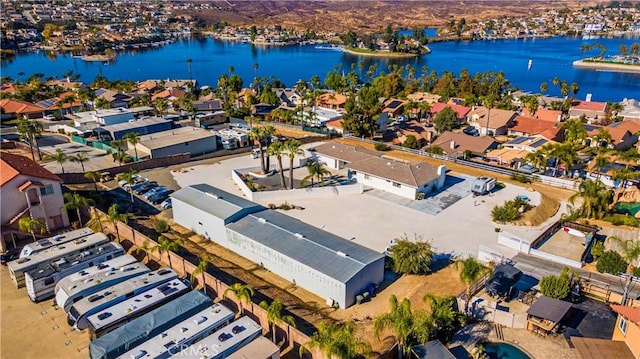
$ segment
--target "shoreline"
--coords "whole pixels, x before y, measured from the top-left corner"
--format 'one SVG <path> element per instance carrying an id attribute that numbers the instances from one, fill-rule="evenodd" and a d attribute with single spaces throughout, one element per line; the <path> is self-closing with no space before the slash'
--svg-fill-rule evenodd
<path id="1" fill-rule="evenodd" d="M 89 62 L 98 62 L 111 61 L 115 59 L 115 55 L 93 54 L 95 55 L 87 55 L 82 57 L 82 60 Z"/>
<path id="2" fill-rule="evenodd" d="M 636 65 L 617 63 L 597 62 L 578 60 L 573 62 L 573 66 L 575 67 L 587 69 L 600 70 L 615 72 L 640 73 L 640 65 Z"/>
<path id="3" fill-rule="evenodd" d="M 351 50 L 343 47 L 342 50 L 343 52 L 348 53 L 354 55 L 366 56 L 377 57 L 384 57 L 405 58 L 409 58 L 422 56 L 419 54 L 397 53 L 385 52 L 360 52 Z"/>

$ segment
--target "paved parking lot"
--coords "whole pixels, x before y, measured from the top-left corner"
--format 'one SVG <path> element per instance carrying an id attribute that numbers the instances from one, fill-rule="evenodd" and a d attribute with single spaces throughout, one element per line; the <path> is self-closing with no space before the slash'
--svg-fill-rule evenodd
<path id="1" fill-rule="evenodd" d="M 464 182 L 459 183 L 460 188 L 442 194 L 443 199 L 437 197 L 415 202 L 424 202 L 425 207 L 434 206 L 442 210 L 435 215 L 421 212 L 400 204 L 368 194 L 298 200 L 290 204 L 306 208 L 302 210 L 291 210 L 284 213 L 288 215 L 378 251 L 383 252 L 390 241 L 406 234 L 411 240 L 416 236 L 431 241 L 438 252 L 460 256 L 477 255 L 480 245 L 486 246 L 508 257 L 514 257 L 516 251 L 497 244 L 497 235 L 495 228 L 500 227 L 526 240 L 532 240 L 537 237 L 542 229 L 555 221 L 555 217 L 548 221 L 540 228 L 497 225 L 490 220 L 490 213 L 494 206 L 512 199 L 518 195 L 525 194 L 530 198 L 533 205 L 540 204 L 540 193 L 527 191 L 524 187 L 509 185 L 490 196 L 475 197 L 467 195 L 447 206 L 444 197 L 452 195 L 464 195 Z M 211 165 L 187 166 L 172 173 L 177 183 L 181 187 L 193 184 L 206 183 L 242 197 L 242 193 L 231 179 L 231 169 L 255 167 L 260 159 L 253 159 L 247 154 Z M 451 173 L 454 177 L 465 178 L 462 174 Z"/>
<path id="2" fill-rule="evenodd" d="M 112 156 L 101 150 L 75 142 L 68 142 L 67 138 L 63 136 L 50 135 L 42 137 L 38 142 L 40 149 L 43 154 L 51 154 L 55 153 L 57 149 L 61 149 L 69 157 L 75 156 L 79 153 L 85 153 L 89 159 L 84 165 L 85 172 L 94 171 L 100 171 L 103 169 L 112 167 L 118 165 L 113 160 Z M 82 173 L 82 167 L 80 163 L 68 161 L 63 164 L 66 173 Z M 63 173 L 60 164 L 54 161 L 48 161 L 41 164 L 48 170 L 54 173 Z"/>

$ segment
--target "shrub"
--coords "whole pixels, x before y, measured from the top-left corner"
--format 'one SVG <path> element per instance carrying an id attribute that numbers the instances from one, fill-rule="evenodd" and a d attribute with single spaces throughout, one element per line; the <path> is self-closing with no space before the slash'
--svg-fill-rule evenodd
<path id="1" fill-rule="evenodd" d="M 640 277 L 640 267 L 637 267 L 633 269 L 633 276 L 638 277 Z"/>
<path id="2" fill-rule="evenodd" d="M 160 234 L 165 233 L 169 230 L 169 226 L 167 222 L 163 220 L 157 219 L 153 221 L 153 223 L 155 231 Z"/>
<path id="3" fill-rule="evenodd" d="M 529 203 L 518 197 L 517 196 L 514 200 L 510 200 L 505 202 L 503 206 L 495 206 L 491 213 L 493 221 L 500 223 L 505 223 L 514 221 L 520 218 L 523 213 L 532 208 L 532 207 Z M 520 212 L 520 208 L 522 208 L 522 212 Z"/>
<path id="4" fill-rule="evenodd" d="M 444 154 L 444 150 L 441 147 L 437 146 L 430 146 L 426 148 L 423 150 L 427 153 L 435 154 L 440 155 Z"/>
<path id="5" fill-rule="evenodd" d="M 604 273 L 608 273 L 616 275 L 626 272 L 627 264 L 624 260 L 621 255 L 614 251 L 605 251 L 600 257 L 596 265 L 598 272 Z"/>
<path id="6" fill-rule="evenodd" d="M 540 289 L 542 294 L 548 297 L 559 299 L 563 299 L 569 296 L 571 289 L 571 280 L 570 273 L 569 269 L 565 267 L 562 271 L 559 276 L 550 275 L 542 278 L 540 282 Z"/>
<path id="7" fill-rule="evenodd" d="M 621 225 L 625 225 L 633 227 L 640 227 L 640 219 L 630 216 L 622 214 L 609 214 L 604 216 L 603 220 L 610 222 L 616 226 Z"/>
<path id="8" fill-rule="evenodd" d="M 522 183 L 530 183 L 531 181 L 531 179 L 527 176 L 523 174 L 514 173 L 509 177 L 513 180 L 515 180 Z"/>
<path id="9" fill-rule="evenodd" d="M 416 137 L 412 135 L 408 135 L 406 139 L 402 144 L 402 147 L 413 149 L 417 149 L 421 146 L 420 145 Z"/>
<path id="10" fill-rule="evenodd" d="M 598 258 L 602 256 L 604 252 L 604 247 L 602 242 L 598 241 L 592 246 L 592 247 L 590 251 L 591 254 L 597 262 Z"/>
<path id="11" fill-rule="evenodd" d="M 390 149 L 390 147 L 384 143 L 380 142 L 376 142 L 374 146 L 375 150 L 380 151 L 389 151 Z"/>
<path id="12" fill-rule="evenodd" d="M 408 274 L 422 274 L 431 272 L 430 265 L 433 259 L 434 253 L 430 242 L 424 240 L 419 236 L 415 236 L 414 241 L 409 240 L 405 234 L 404 236 L 395 240 L 396 244 L 389 248 L 388 251 L 391 252 L 391 257 L 393 264 L 393 271 L 397 273 Z"/>

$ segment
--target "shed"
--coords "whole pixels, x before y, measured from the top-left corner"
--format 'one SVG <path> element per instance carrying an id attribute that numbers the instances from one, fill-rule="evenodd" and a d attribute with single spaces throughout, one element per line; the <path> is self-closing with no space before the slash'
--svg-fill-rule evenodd
<path id="1" fill-rule="evenodd" d="M 527 329 L 539 334 L 546 335 L 553 331 L 557 326 L 566 316 L 572 307 L 571 303 L 564 301 L 544 296 L 542 296 L 536 300 L 533 304 L 527 311 L 528 316 Z"/>
<path id="2" fill-rule="evenodd" d="M 413 346 L 412 350 L 416 358 L 421 359 L 457 359 L 439 340 L 432 340 L 423 345 Z"/>
<path id="3" fill-rule="evenodd" d="M 128 122 L 119 123 L 108 125 L 103 127 L 103 130 L 107 131 L 111 134 L 111 138 L 115 140 L 119 140 L 126 134 L 132 132 L 136 132 L 141 135 L 145 135 L 163 131 L 170 130 L 172 126 L 172 121 L 157 117 L 151 117 L 138 120 L 132 120 Z"/>

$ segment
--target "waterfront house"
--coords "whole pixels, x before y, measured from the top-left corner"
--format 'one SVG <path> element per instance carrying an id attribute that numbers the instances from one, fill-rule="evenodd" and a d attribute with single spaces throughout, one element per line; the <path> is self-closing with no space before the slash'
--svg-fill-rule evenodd
<path id="1" fill-rule="evenodd" d="M 275 88 L 271 90 L 273 90 L 281 102 L 281 107 L 288 109 L 294 108 L 300 105 L 302 105 L 303 101 L 302 95 L 295 89 L 287 88 Z"/>
<path id="2" fill-rule="evenodd" d="M 94 91 L 95 99 L 92 101 L 95 105 L 96 100 L 100 98 L 104 100 L 109 106 L 109 108 L 118 108 L 116 107 L 129 108 L 129 102 L 133 99 L 130 95 L 113 91 L 108 89 L 101 88 Z"/>
<path id="3" fill-rule="evenodd" d="M 523 116 L 551 122 L 558 122 L 562 121 L 562 111 L 557 110 L 553 110 L 547 109 L 543 107 L 538 107 L 533 114 L 527 108 L 523 108 L 522 111 Z"/>
<path id="4" fill-rule="evenodd" d="M 556 129 L 556 123 L 548 121 L 522 116 L 516 116 L 508 129 L 508 135 L 513 136 L 528 136 L 537 135 L 547 131 L 551 129 Z"/>
<path id="5" fill-rule="evenodd" d="M 481 136 L 491 136 L 506 135 L 510 126 L 517 115 L 514 111 L 498 109 L 496 108 L 489 109 L 481 106 L 476 106 L 467 115 L 467 122 L 478 130 Z"/>
<path id="6" fill-rule="evenodd" d="M 166 89 L 162 91 L 155 94 L 151 97 L 151 100 L 154 101 L 157 99 L 162 98 L 166 100 L 167 100 L 167 102 L 171 103 L 176 100 L 179 99 L 183 98 L 186 94 L 186 92 L 182 90 L 178 89 Z"/>
<path id="7" fill-rule="evenodd" d="M 606 102 L 602 102 L 584 101 L 577 100 L 572 103 L 569 112 L 569 118 L 579 118 L 583 115 L 591 122 L 596 122 L 604 118 L 606 114 L 606 109 L 607 105 Z"/>
<path id="8" fill-rule="evenodd" d="M 25 101 L 20 100 L 8 99 L 2 99 L 0 102 L 0 107 L 2 110 L 2 119 L 11 119 L 15 118 L 26 119 L 42 118 L 44 114 L 45 108 L 33 103 Z"/>
<path id="9" fill-rule="evenodd" d="M 439 136 L 431 145 L 433 147 L 440 147 L 444 153 L 450 156 L 459 157 L 463 156 L 465 152 L 475 156 L 484 157 L 488 150 L 498 148 L 498 143 L 492 137 L 476 137 L 467 135 L 463 133 L 457 133 L 446 131 Z"/>
<path id="10" fill-rule="evenodd" d="M 333 93 L 325 93 L 317 97 L 316 102 L 316 106 L 321 107 L 328 108 L 334 110 L 343 110 L 348 96 L 342 94 L 331 92 Z"/>
<path id="11" fill-rule="evenodd" d="M 640 101 L 633 99 L 625 99 L 619 103 L 623 106 L 623 110 L 617 113 L 617 115 L 622 117 L 625 120 L 636 120 L 640 121 Z"/>
<path id="12" fill-rule="evenodd" d="M 19 219 L 26 216 L 39 220 L 45 223 L 47 231 L 55 230 L 69 225 L 69 220 L 64 205 L 61 186 L 62 179 L 28 158 L 23 156 L 2 152 L 0 156 L 0 196 L 2 200 L 2 210 L 1 215 L 2 235 L 0 246 L 2 251 L 7 250 L 6 241 L 11 239 L 15 248 L 14 236 L 17 232 L 17 227 Z"/>

